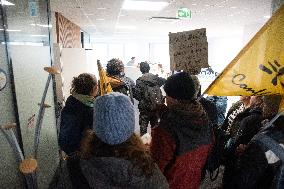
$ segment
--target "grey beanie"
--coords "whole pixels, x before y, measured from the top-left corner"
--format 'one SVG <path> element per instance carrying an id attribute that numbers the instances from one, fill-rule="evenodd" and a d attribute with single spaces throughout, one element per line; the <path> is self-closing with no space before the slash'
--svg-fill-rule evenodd
<path id="1" fill-rule="evenodd" d="M 117 92 L 113 92 L 100 97 L 95 100 L 94 107 L 94 114 L 93 129 L 96 136 L 104 142 L 111 145 L 115 145 L 120 144 L 124 142 L 131 137 L 134 132 L 135 123 L 135 119 L 134 108 L 131 102 L 129 97 Z"/>

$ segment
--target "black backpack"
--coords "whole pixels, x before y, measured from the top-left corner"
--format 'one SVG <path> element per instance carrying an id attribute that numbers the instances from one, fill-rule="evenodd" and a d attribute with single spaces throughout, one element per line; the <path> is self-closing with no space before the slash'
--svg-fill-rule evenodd
<path id="1" fill-rule="evenodd" d="M 113 87 L 115 86 L 112 86 L 112 90 L 115 92 L 119 92 L 125 95 L 130 97 L 132 103 L 134 104 L 133 93 L 132 88 L 129 86 L 124 82 L 121 80 L 121 82 L 123 82 L 123 85 L 117 86 Z"/>
<path id="2" fill-rule="evenodd" d="M 224 160 L 224 155 L 223 157 L 225 145 L 228 138 L 225 131 L 219 126 L 215 125 L 211 123 L 211 128 L 212 138 L 214 138 L 214 144 L 210 153 L 208 157 L 204 169 L 203 167 L 202 178 L 206 177 L 205 176 L 206 172 L 208 172 L 210 177 L 211 182 L 212 181 L 216 180 L 219 174 L 219 169 L 222 164 L 223 166 Z"/>
<path id="3" fill-rule="evenodd" d="M 148 110 L 155 110 L 159 104 L 162 104 L 163 98 L 163 96 L 161 90 L 159 86 L 152 83 L 146 82 L 145 81 L 145 86 L 144 97 L 146 104 Z"/>
<path id="4" fill-rule="evenodd" d="M 257 141 L 263 148 L 264 149 L 268 149 L 272 151 L 280 160 L 281 161 L 281 165 L 279 166 L 277 171 L 273 178 L 272 183 L 270 189 L 283 189 L 284 187 L 284 151 L 283 147 L 281 147 L 279 143 L 264 133 L 259 133 L 261 134 L 257 134 L 252 140 Z M 279 135 L 282 135 L 282 133 L 279 133 Z"/>

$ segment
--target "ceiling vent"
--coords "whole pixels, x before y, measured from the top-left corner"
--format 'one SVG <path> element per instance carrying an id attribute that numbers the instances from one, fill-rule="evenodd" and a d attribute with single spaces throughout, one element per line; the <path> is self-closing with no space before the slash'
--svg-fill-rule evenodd
<path id="1" fill-rule="evenodd" d="M 153 17 L 149 18 L 149 21 L 152 22 L 162 22 L 167 23 L 176 22 L 180 20 L 180 18 L 174 17 Z"/>

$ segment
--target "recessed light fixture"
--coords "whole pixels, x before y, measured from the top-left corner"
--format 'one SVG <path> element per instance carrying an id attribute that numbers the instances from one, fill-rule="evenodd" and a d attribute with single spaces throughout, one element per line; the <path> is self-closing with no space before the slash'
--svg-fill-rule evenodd
<path id="1" fill-rule="evenodd" d="M 99 18 L 95 20 L 99 21 L 104 21 L 106 19 L 102 18 Z"/>
<path id="2" fill-rule="evenodd" d="M 263 15 L 263 18 L 268 19 L 272 16 L 269 15 L 265 15 L 264 17 Z"/>
<path id="3" fill-rule="evenodd" d="M 6 0 L 1 0 L 0 3 L 0 4 L 8 6 L 14 5 L 16 5 Z"/>
<path id="4" fill-rule="evenodd" d="M 167 2 L 161 2 L 143 1 L 137 1 L 125 0 L 123 4 L 122 9 L 126 10 L 130 10 L 147 11 L 159 11 L 163 9 L 170 4 Z"/>
<path id="5" fill-rule="evenodd" d="M 101 7 L 97 8 L 97 10 L 104 10 L 108 9 L 104 7 Z"/>
<path id="6" fill-rule="evenodd" d="M 192 6 L 196 6 L 198 4 L 194 3 L 193 2 Z"/>
<path id="7" fill-rule="evenodd" d="M 233 6 L 229 8 L 233 9 L 236 9 L 238 7 Z"/>
<path id="8" fill-rule="evenodd" d="M 118 25 L 117 24 L 116 29 L 136 29 L 136 26 L 132 26 L 122 25 Z"/>

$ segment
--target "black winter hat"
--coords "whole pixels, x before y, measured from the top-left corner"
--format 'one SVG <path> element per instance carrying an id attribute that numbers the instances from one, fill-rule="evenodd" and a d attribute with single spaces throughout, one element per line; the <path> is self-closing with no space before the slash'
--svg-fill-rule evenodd
<path id="1" fill-rule="evenodd" d="M 168 96 L 178 100 L 191 100 L 194 98 L 195 92 L 195 86 L 193 81 L 191 75 L 185 72 L 179 72 L 181 73 L 177 73 L 169 77 L 166 81 L 165 86 L 164 84 L 164 89 L 167 95 Z"/>

